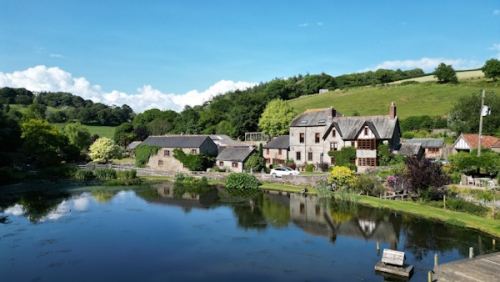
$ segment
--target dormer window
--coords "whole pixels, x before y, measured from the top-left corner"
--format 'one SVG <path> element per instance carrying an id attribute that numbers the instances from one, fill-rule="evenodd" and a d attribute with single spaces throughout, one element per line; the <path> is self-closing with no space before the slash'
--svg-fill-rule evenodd
<path id="1" fill-rule="evenodd" d="M 307 124 L 308 121 L 307 120 L 303 120 L 299 123 L 302 124 Z"/>
<path id="2" fill-rule="evenodd" d="M 325 123 L 326 121 L 326 119 L 321 119 L 317 122 L 320 123 Z"/>

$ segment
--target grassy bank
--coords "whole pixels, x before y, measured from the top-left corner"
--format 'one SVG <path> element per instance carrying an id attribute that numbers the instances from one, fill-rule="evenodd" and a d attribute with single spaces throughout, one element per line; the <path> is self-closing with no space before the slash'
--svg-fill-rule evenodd
<path id="1" fill-rule="evenodd" d="M 382 199 L 366 196 L 359 196 L 358 203 L 379 208 L 388 208 L 393 210 L 421 216 L 425 218 L 442 221 L 447 223 L 464 226 L 470 228 L 476 229 L 489 234 L 500 237 L 500 222 L 498 221 L 481 217 L 470 214 L 435 208 L 424 204 L 406 201 L 399 201 Z"/>

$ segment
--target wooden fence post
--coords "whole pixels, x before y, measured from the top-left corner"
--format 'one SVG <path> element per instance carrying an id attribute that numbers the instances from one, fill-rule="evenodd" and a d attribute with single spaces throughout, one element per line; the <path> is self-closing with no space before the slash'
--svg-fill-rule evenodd
<path id="1" fill-rule="evenodd" d="M 469 258 L 473 258 L 474 254 L 474 252 L 473 247 L 470 247 L 469 250 Z"/>

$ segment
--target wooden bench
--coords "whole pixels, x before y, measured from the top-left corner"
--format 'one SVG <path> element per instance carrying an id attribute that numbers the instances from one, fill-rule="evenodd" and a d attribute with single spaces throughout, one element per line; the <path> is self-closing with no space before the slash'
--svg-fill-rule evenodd
<path id="1" fill-rule="evenodd" d="M 404 265 L 405 256 L 404 252 L 397 251 L 393 250 L 384 249 L 381 261 L 386 264 L 403 267 L 402 266 Z"/>

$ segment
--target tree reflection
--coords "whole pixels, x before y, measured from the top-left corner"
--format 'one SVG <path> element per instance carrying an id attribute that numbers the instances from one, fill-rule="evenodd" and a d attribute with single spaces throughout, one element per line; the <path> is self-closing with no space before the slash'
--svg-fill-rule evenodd
<path id="1" fill-rule="evenodd" d="M 18 203 L 23 206 L 24 212 L 24 216 L 28 217 L 31 222 L 37 222 L 41 219 L 48 215 L 51 211 L 55 211 L 60 203 L 69 198 L 70 194 L 66 192 L 62 191 L 54 191 L 50 193 L 36 192 L 29 192 L 24 194 Z"/>

